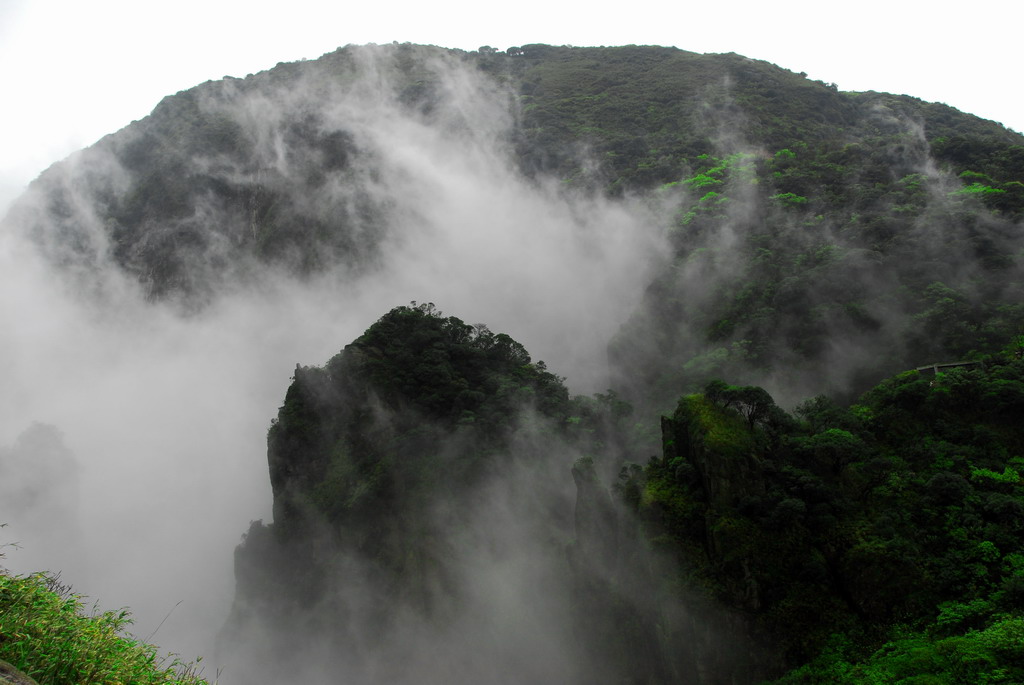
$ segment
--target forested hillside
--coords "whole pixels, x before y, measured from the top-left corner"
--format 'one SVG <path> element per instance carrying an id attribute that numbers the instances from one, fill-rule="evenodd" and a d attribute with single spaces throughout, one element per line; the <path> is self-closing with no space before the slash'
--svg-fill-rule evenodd
<path id="1" fill-rule="evenodd" d="M 813 662 L 785 676 L 784 682 L 909 682 L 930 676 L 936 682 L 1017 682 L 1022 678 L 1020 575 L 1022 493 L 1020 489 L 1024 379 L 1019 344 L 1009 353 L 941 371 L 910 371 L 882 382 L 846 409 L 821 396 L 804 402 L 791 415 L 779 409 L 762 389 L 712 382 L 703 393 L 682 397 L 674 416 L 663 419 L 664 452 L 645 466 L 624 470 L 620 492 L 644 521 L 651 540 L 678 559 L 682 584 L 739 609 L 774 641 L 785 668 Z"/>
<path id="2" fill-rule="evenodd" d="M 274 503 L 274 523 L 254 522 L 236 553 L 237 596 L 223 639 L 235 652 L 271 654 L 275 679 L 315 677 L 326 666 L 354 680 L 376 682 L 614 682 L 665 683 L 734 677 L 749 682 L 768 671 L 758 635 L 735 613 L 720 614 L 700 596 L 690 603 L 665 573 L 674 563 L 651 554 L 634 519 L 613 496 L 601 474 L 614 473 L 631 442 L 630 407 L 612 394 L 570 398 L 563 384 L 511 337 L 440 314 L 430 303 L 391 310 L 323 367 L 299 367 L 267 439 Z M 265 655 L 252 677 L 268 678 Z"/>
<path id="3" fill-rule="evenodd" d="M 1019 228 L 1024 202 L 1024 137 L 946 106 L 888 94 L 839 92 L 834 87 L 736 54 L 706 55 L 655 47 L 574 48 L 531 45 L 504 51 L 465 52 L 406 45 L 340 49 L 313 62 L 288 64 L 245 78 L 211 82 L 166 98 L 151 115 L 45 173 L 7 219 L 73 273 L 94 273 L 111 260 L 139 280 L 152 297 L 181 299 L 190 307 L 238 284 L 266 281 L 268 267 L 306 275 L 341 269 L 354 278 L 380 268 L 390 249 L 422 235 L 428 198 L 409 175 L 440 172 L 419 168 L 392 149 L 410 129 L 489 154 L 540 184 L 557 179 L 562 196 L 642 196 L 659 208 L 652 221 L 667 239 L 642 301 L 611 347 L 616 383 L 636 400 L 654 396 L 665 410 L 680 386 L 697 387 L 716 375 L 767 385 L 790 401 L 821 390 L 855 395 L 891 372 L 999 348 L 1024 320 Z"/>
<path id="4" fill-rule="evenodd" d="M 871 682 L 931 675 L 943 682 L 1016 682 L 1021 676 L 1021 600 L 1024 500 L 1019 471 L 1024 464 L 1022 340 L 977 361 L 902 373 L 876 386 L 847 408 L 819 395 L 787 413 L 762 388 L 712 381 L 699 393 L 682 396 L 674 415 L 661 419 L 662 453 L 642 463 L 634 409 L 613 394 L 570 397 L 561 382 L 512 339 L 415 304 L 388 313 L 324 367 L 299 367 L 268 438 L 275 522 L 253 524 L 236 554 L 238 592 L 226 639 L 251 646 L 265 621 L 304 637 L 298 655 L 290 640 L 259 643 L 287 673 L 301 672 L 310 650 L 335 649 L 338 669 L 356 678 L 472 682 L 484 677 L 608 683 L 755 682 L 782 676 L 784 682 Z M 548 654 L 525 670 L 513 656 L 520 648 Z M 457 673 L 420 660 L 421 651 L 461 665 Z M 496 570 L 507 563 L 525 575 L 514 578 Z M 570 471 L 576 488 L 574 506 L 566 489 Z M 526 640 L 521 621 L 539 633 Z"/>
<path id="5" fill-rule="evenodd" d="M 236 596 L 219 644 L 244 682 L 493 683 L 1017 682 L 1023 678 L 1024 366 L 1024 137 L 992 122 L 905 95 L 854 93 L 737 54 L 703 55 L 662 47 L 577 48 L 536 45 L 473 52 L 396 44 L 342 48 L 318 59 L 204 84 L 165 98 L 151 114 L 44 172 L 1 223 L 45 259 L 73 299 L 100 313 L 125 303 L 173 321 L 248 321 L 268 303 L 258 330 L 283 351 L 308 321 L 328 322 L 310 330 L 366 330 L 329 360 L 302 358 L 266 438 L 274 521 L 254 521 L 235 555 Z M 471 310 L 474 324 L 442 314 L 432 303 L 391 308 L 413 297 Z M 475 322 L 493 317 L 508 334 Z"/>

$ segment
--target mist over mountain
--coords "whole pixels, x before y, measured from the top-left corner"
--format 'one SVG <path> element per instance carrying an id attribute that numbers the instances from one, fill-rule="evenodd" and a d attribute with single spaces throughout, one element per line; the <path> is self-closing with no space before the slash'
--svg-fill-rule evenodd
<path id="1" fill-rule="evenodd" d="M 396 44 L 343 48 L 317 59 L 205 84 L 166 97 L 151 114 L 43 172 L 0 223 L 5 388 L 0 429 L 1 520 L 23 544 L 11 567 L 47 566 L 102 600 L 133 605 L 146 632 L 176 651 L 209 654 L 217 633 L 227 682 L 345 682 L 754 682 L 809 662 L 839 632 L 873 645 L 897 619 L 925 621 L 940 603 L 1003 592 L 1019 541 L 1017 480 L 993 486 L 977 470 L 1001 474 L 1019 454 L 1016 348 L 1024 331 L 1024 137 L 992 122 L 904 95 L 852 93 L 738 54 L 703 55 L 661 47 L 578 48 L 537 45 L 474 52 Z M 870 536 L 902 541 L 910 529 L 865 515 L 849 502 L 913 508 L 909 493 L 959 510 L 965 529 L 997 545 L 999 556 L 973 585 L 930 560 L 975 554 L 957 541 L 914 550 L 932 594 L 887 613 L 867 597 L 899 554 L 859 548 Z M 938 362 L 979 362 L 958 372 L 952 400 L 905 377 L 883 393 L 885 377 Z M 914 455 L 893 416 L 913 395 L 924 402 L 912 426 L 935 451 Z M 968 395 L 993 410 L 943 434 Z M 880 493 L 881 474 L 906 480 L 908 488 Z M 794 586 L 813 589 L 797 600 L 779 583 L 805 572 Z M 797 568 L 764 562 L 781 554 L 811 560 Z M 971 485 L 947 503 L 941 482 Z M 806 618 L 813 602 L 835 608 L 819 620 Z"/>
<path id="2" fill-rule="evenodd" d="M 479 263 L 466 277 L 495 290 L 488 259 L 515 249 L 522 279 L 539 267 L 577 280 L 578 269 L 599 268 L 605 277 L 634 279 L 624 290 L 647 289 L 614 346 L 618 384 L 640 379 L 640 394 L 665 381 L 664 402 L 671 403 L 679 383 L 727 374 L 755 381 L 796 400 L 818 388 L 838 392 L 861 391 L 886 374 L 942 356 L 960 356 L 977 346 L 972 334 L 994 324 L 1003 338 L 1021 313 L 994 311 L 1021 298 L 1020 271 L 1015 255 L 1024 190 L 1020 185 L 1022 136 L 947 107 L 879 93 L 850 93 L 739 55 L 701 55 L 665 48 L 562 48 L 542 46 L 470 53 L 409 45 L 347 47 L 311 62 L 289 64 L 249 77 L 208 83 L 165 99 L 151 115 L 43 174 L 8 218 L 87 288 L 100 288 L 104 265 L 115 264 L 148 296 L 195 307 L 228 290 L 250 289 L 279 275 L 309 279 L 326 274 L 349 282 L 405 269 L 404 260 L 445 272 L 453 262 Z M 938 325 L 937 303 L 951 297 L 961 311 L 942 335 L 922 334 L 921 327 Z M 622 261 L 613 268 L 570 262 L 588 248 Z M 506 306 L 537 311 L 553 306 L 523 295 Z M 665 375 L 665 366 L 680 368 L 681 379 Z M 972 333 L 968 341 L 956 340 L 961 327 Z M 616 282 L 605 293 L 624 291 Z"/>

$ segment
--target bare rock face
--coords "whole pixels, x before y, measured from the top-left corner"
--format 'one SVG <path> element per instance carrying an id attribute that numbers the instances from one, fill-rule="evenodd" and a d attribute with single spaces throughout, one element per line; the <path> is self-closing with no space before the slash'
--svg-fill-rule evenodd
<path id="1" fill-rule="evenodd" d="M 37 681 L 22 672 L 4 660 L 0 660 L 0 685 L 38 685 Z"/>

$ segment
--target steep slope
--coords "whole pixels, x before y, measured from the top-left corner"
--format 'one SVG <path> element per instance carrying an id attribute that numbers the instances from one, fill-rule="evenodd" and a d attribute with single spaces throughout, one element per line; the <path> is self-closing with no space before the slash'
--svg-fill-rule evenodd
<path id="1" fill-rule="evenodd" d="M 316 61 L 288 64 L 245 78 L 211 82 L 165 99 L 150 116 L 47 171 L 5 220 L 7 230 L 24 231 L 83 285 L 93 284 L 110 261 L 132 275 L 151 296 L 183 300 L 190 308 L 242 283 L 250 287 L 280 274 L 343 273 L 350 283 L 378 271 L 401 249 L 436 239 L 430 202 L 443 194 L 456 212 L 461 200 L 435 182 L 445 156 L 466 167 L 481 163 L 477 176 L 500 176 L 509 166 L 541 188 L 555 179 L 575 221 L 587 222 L 588 209 L 569 200 L 602 195 L 621 199 L 620 208 L 668 237 L 645 296 L 612 348 L 619 388 L 666 408 L 681 386 L 696 388 L 716 374 L 765 385 L 789 400 L 820 388 L 853 393 L 900 369 L 998 347 L 1022 325 L 1021 218 L 1024 197 L 1024 138 L 991 122 L 906 96 L 839 92 L 834 87 L 737 54 L 705 55 L 658 47 L 576 48 L 535 45 L 473 53 L 410 45 L 345 47 Z M 639 215 L 635 196 L 648 198 L 649 215 Z"/>
<path id="2" fill-rule="evenodd" d="M 364 682 L 510 682 L 751 683 L 775 676 L 789 682 L 827 682 L 895 673 L 941 676 L 951 670 L 977 679 L 1017 673 L 1020 651 L 1008 641 L 1019 629 L 1024 492 L 1020 488 L 1024 379 L 1019 340 L 1004 352 L 971 362 L 907 372 L 880 383 L 848 410 L 820 395 L 787 414 L 762 388 L 711 382 L 702 393 L 682 397 L 673 416 L 662 418 L 662 454 L 639 466 L 629 409 L 612 395 L 570 398 L 559 380 L 508 336 L 442 316 L 430 304 L 393 309 L 323 368 L 299 368 L 267 439 L 275 521 L 253 524 L 236 554 L 237 597 L 224 641 L 229 651 L 243 644 L 261 654 L 252 683 L 297 676 L 316 683 L 328 668 Z M 986 655 L 968 666 L 956 665 L 968 652 Z M 606 487 L 621 464 L 613 495 Z M 280 671 L 267 672 L 267 653 Z"/>
<path id="3" fill-rule="evenodd" d="M 762 389 L 711 383 L 703 393 L 682 398 L 674 415 L 663 420 L 664 455 L 623 473 L 622 493 L 645 521 L 650 540 L 679 559 L 680 582 L 741 611 L 756 627 L 753 633 L 771 636 L 787 669 L 817 659 L 784 682 L 867 682 L 929 676 L 965 682 L 1014 682 L 1020 678 L 1020 643 L 1006 641 L 1019 632 L 1023 494 L 1020 485 L 1024 388 L 1019 343 L 1011 353 L 940 371 L 911 371 L 883 381 L 847 410 L 820 396 L 799 406 L 796 419 L 779 409 Z"/>
<path id="4" fill-rule="evenodd" d="M 248 654 L 257 665 L 248 671 L 245 660 L 230 664 L 249 682 L 279 682 L 281 678 L 330 683 L 330 671 L 360 682 L 472 683 L 477 682 L 608 682 L 669 683 L 696 669 L 696 653 L 677 654 L 656 629 L 679 610 L 663 611 L 648 590 L 651 568 L 642 551 L 620 527 L 620 511 L 598 479 L 595 463 L 610 462 L 612 446 L 603 440 L 622 411 L 610 397 L 570 400 L 564 386 L 513 339 L 438 313 L 431 304 L 393 309 L 322 368 L 300 366 L 268 436 L 268 458 L 274 494 L 274 523 L 254 523 L 236 553 L 237 592 L 234 611 L 221 641 L 229 659 Z"/>
<path id="5" fill-rule="evenodd" d="M 825 139 L 797 138 L 781 149 L 742 147 L 732 154 L 713 154 L 696 161 L 689 177 L 662 190 L 685 198 L 671 233 L 673 262 L 651 283 L 643 304 L 614 345 L 627 379 L 643 387 L 695 387 L 718 375 L 770 386 L 789 402 L 824 388 L 831 392 L 862 391 L 886 374 L 938 359 L 959 359 L 973 351 L 994 352 L 1021 330 L 1022 267 L 1019 257 L 1022 238 L 1018 180 L 1024 171 L 1019 143 L 1002 148 L 1003 161 L 990 167 L 1000 180 L 950 162 L 948 130 L 938 122 L 930 129 L 934 106 L 923 106 L 902 98 L 865 94 L 849 98 L 860 105 L 859 127 Z M 977 147 L 969 164 L 984 163 Z"/>

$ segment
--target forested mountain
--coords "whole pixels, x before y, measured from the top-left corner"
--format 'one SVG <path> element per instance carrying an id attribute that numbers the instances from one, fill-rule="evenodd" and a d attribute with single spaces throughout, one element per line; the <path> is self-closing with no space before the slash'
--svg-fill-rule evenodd
<path id="1" fill-rule="evenodd" d="M 852 93 L 738 54 L 703 55 L 659 47 L 578 48 L 537 45 L 471 52 L 397 44 L 342 48 L 321 58 L 198 86 L 164 99 L 153 113 L 46 171 L 4 218 L 3 230 L 25 237 L 81 300 L 103 308 L 129 290 L 181 317 L 218 317 L 239 292 L 271 299 L 292 291 L 310 316 L 327 316 L 338 301 L 365 315 L 374 292 L 480 305 L 566 363 L 550 371 L 513 338 L 417 304 L 392 309 L 322 367 L 299 365 L 267 439 L 274 522 L 254 522 L 236 554 L 237 595 L 222 641 L 250 682 L 334 682 L 325 672 L 366 682 L 724 683 L 877 681 L 1014 682 L 1020 679 L 1022 512 L 1019 469 L 1024 453 L 1024 137 L 992 122 L 904 95 Z M 575 383 L 609 389 L 596 395 L 571 394 Z"/>
<path id="2" fill-rule="evenodd" d="M 1023 367 L 1018 346 L 1014 353 L 945 369 L 903 373 L 878 385 L 847 409 L 819 396 L 800 404 L 792 416 L 779 409 L 762 389 L 712 382 L 702 393 L 684 396 L 672 418 L 663 419 L 664 454 L 622 475 L 621 492 L 645 521 L 650 539 L 678 558 L 682 582 L 741 611 L 772 639 L 783 669 L 813 661 L 781 678 L 784 682 L 1017 682 L 1022 678 L 1020 576 L 1018 558 L 1022 549 L 1020 476 L 1024 398 Z"/>
<path id="3" fill-rule="evenodd" d="M 264 656 L 253 676 L 274 680 L 315 678 L 326 667 L 359 682 L 692 682 L 703 678 L 752 680 L 768 671 L 755 632 L 738 617 L 708 610 L 700 596 L 687 605 L 672 587 L 671 562 L 648 553 L 636 521 L 612 497 L 600 474 L 620 462 L 630 438 L 629 406 L 611 394 L 570 398 L 562 382 L 509 337 L 414 303 L 389 312 L 323 367 L 299 367 L 267 439 L 274 496 L 274 522 L 254 522 L 236 553 L 237 596 L 223 640 L 234 651 L 272 654 L 272 677 Z M 301 641 L 264 637 L 266 623 Z"/>
<path id="4" fill-rule="evenodd" d="M 164 99 L 151 115 L 44 173 L 7 219 L 73 272 L 93 272 L 110 260 L 135 277 L 153 297 L 180 298 L 192 306 L 235 284 L 266 280 L 268 265 L 304 275 L 343 268 L 352 277 L 379 269 L 392 246 L 430 236 L 431 176 L 446 172 L 415 157 L 444 154 L 439 148 L 401 152 L 404 143 L 428 137 L 462 164 L 480 163 L 488 175 L 508 165 L 540 185 L 554 178 L 563 197 L 647 197 L 661 212 L 647 220 L 666 236 L 646 293 L 611 348 L 619 385 L 640 397 L 655 392 L 666 409 L 679 388 L 724 375 L 769 386 L 791 401 L 820 390 L 860 392 L 889 373 L 978 350 L 993 351 L 1021 326 L 1020 216 L 1024 206 L 1024 138 L 991 122 L 903 95 L 851 93 L 739 55 L 701 55 L 664 47 L 574 48 L 531 45 L 501 53 L 487 49 L 472 53 L 408 45 L 340 49 L 316 61 L 288 64 L 245 78 L 210 82 Z"/>
<path id="5" fill-rule="evenodd" d="M 820 395 L 787 413 L 762 388 L 712 381 L 699 393 L 682 396 L 674 414 L 661 420 L 662 452 L 641 464 L 632 408 L 613 394 L 570 397 L 560 380 L 510 337 L 415 304 L 390 311 L 323 367 L 299 367 L 267 439 L 275 522 L 254 522 L 236 553 L 237 596 L 223 642 L 272 657 L 273 674 L 257 659 L 261 678 L 315 678 L 325 668 L 363 682 L 601 682 L 614 683 L 825 682 L 898 682 L 931 676 L 943 682 L 1017 682 L 1024 674 L 1021 648 L 1024 506 L 1020 469 L 1024 463 L 1024 340 L 977 361 L 907 372 L 882 382 L 847 409 Z M 291 638 L 266 640 L 267 623 Z M 575 484 L 575 502 L 566 487 L 569 471 Z"/>

